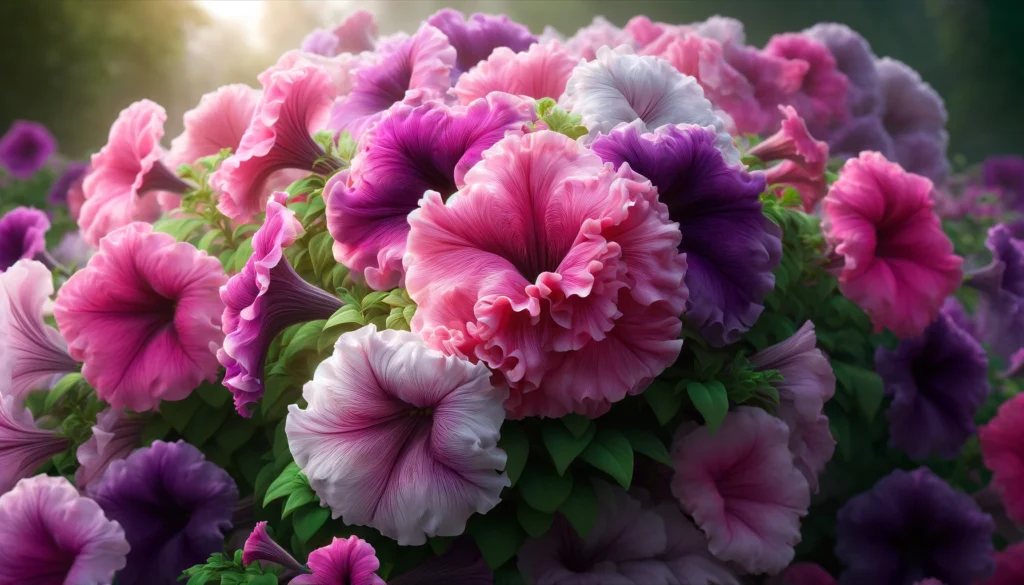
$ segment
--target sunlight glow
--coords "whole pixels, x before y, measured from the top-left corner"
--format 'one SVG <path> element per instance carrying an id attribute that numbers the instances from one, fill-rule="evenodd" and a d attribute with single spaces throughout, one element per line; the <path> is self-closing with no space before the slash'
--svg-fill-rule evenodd
<path id="1" fill-rule="evenodd" d="M 254 43 L 261 43 L 261 27 L 264 10 L 264 0 L 196 0 L 197 4 L 213 18 L 224 23 L 236 26 L 243 30 L 250 41 Z"/>

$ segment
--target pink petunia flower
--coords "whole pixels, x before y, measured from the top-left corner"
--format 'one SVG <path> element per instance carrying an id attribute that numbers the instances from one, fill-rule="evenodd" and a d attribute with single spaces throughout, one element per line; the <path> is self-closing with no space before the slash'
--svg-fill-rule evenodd
<path id="1" fill-rule="evenodd" d="M 841 292 L 860 306 L 871 318 L 877 331 L 887 327 L 902 338 L 918 335 L 938 314 L 945 300 L 962 283 L 961 258 L 953 254 L 953 244 L 943 232 L 938 218 L 933 211 L 932 184 L 928 179 L 907 172 L 878 153 L 866 152 L 845 163 L 823 202 L 823 230 L 828 240 L 846 263 L 839 278 Z"/>
<path id="2" fill-rule="evenodd" d="M 172 141 L 167 161 L 170 166 L 176 167 L 182 164 L 191 164 L 200 158 L 217 154 L 223 149 L 237 150 L 253 116 L 260 98 L 261 92 L 244 84 L 234 84 L 224 86 L 202 96 L 197 106 L 184 114 L 184 131 Z"/>
<path id="3" fill-rule="evenodd" d="M 762 172 L 766 183 L 769 187 L 773 186 L 780 197 L 782 193 L 782 187 L 786 186 L 794 188 L 799 195 L 805 212 L 810 213 L 824 197 L 829 188 L 823 165 L 820 173 L 791 160 L 783 160 L 782 162 L 771 167 Z"/>
<path id="4" fill-rule="evenodd" d="M 847 114 L 846 103 L 849 80 L 837 67 L 836 61 L 827 47 L 806 34 L 798 33 L 787 33 L 773 36 L 763 49 L 765 54 L 791 60 L 805 61 L 809 66 L 798 91 L 787 97 L 784 103 L 794 106 L 806 123 L 812 134 L 816 136 L 825 136 L 832 127 L 844 121 Z"/>
<path id="5" fill-rule="evenodd" d="M 109 407 L 98 414 L 96 424 L 92 426 L 92 436 L 84 443 L 78 447 L 76 454 L 80 466 L 75 473 L 75 483 L 78 488 L 83 490 L 91 483 L 101 478 L 111 462 L 127 457 L 139 444 L 148 419 L 110 407 Z"/>
<path id="6" fill-rule="evenodd" d="M 246 565 L 261 561 L 274 563 L 297 573 L 304 573 L 309 572 L 297 560 L 270 537 L 267 531 L 267 521 L 258 522 L 244 543 L 242 563 Z"/>
<path id="7" fill-rule="evenodd" d="M 501 405 L 505 392 L 491 385 L 489 369 L 427 348 L 417 334 L 395 330 L 378 331 L 372 325 L 340 336 L 332 356 L 318 366 L 313 379 L 304 388 L 305 410 L 291 404 L 285 427 L 290 450 L 323 504 L 346 524 L 369 525 L 402 545 L 422 545 L 428 536 L 455 536 L 462 533 L 470 514 L 488 512 L 500 501 L 499 493 L 510 482 L 503 472 L 506 456 L 496 445 L 504 413 Z"/>
<path id="8" fill-rule="evenodd" d="M 298 169 L 327 175 L 340 167 L 340 162 L 325 156 L 324 149 L 313 139 L 313 134 L 325 127 L 335 92 L 330 76 L 318 67 L 303 65 L 295 68 L 278 71 L 264 78 L 264 90 L 236 152 L 222 163 L 210 180 L 210 185 L 220 192 L 219 211 L 239 222 L 247 222 L 266 208 L 268 178 L 275 172 L 287 169 Z"/>
<path id="9" fill-rule="evenodd" d="M 1018 543 L 1009 546 L 1002 551 L 995 553 L 996 568 L 994 574 L 986 580 L 982 581 L 983 585 L 1017 585 L 1024 582 L 1024 543 Z"/>
<path id="10" fill-rule="evenodd" d="M 518 53 L 504 47 L 496 48 L 490 57 L 460 77 L 453 91 L 458 97 L 461 104 L 465 105 L 492 92 L 504 92 L 532 99 L 551 98 L 557 100 L 565 90 L 567 80 L 580 59 L 572 57 L 557 40 L 542 44 L 533 44 L 528 50 Z"/>
<path id="11" fill-rule="evenodd" d="M 996 417 L 978 430 L 985 466 L 993 472 L 992 486 L 1002 497 L 1008 516 L 1018 524 L 1024 524 L 1024 395 L 1017 395 L 1000 406 Z"/>
<path id="12" fill-rule="evenodd" d="M 770 582 L 773 585 L 836 585 L 837 580 L 817 564 L 809 562 L 799 562 L 789 566 L 780 576 Z"/>
<path id="13" fill-rule="evenodd" d="M 804 121 L 792 106 L 780 106 L 779 109 L 785 117 L 781 124 L 781 129 L 749 150 L 749 154 L 759 157 L 763 161 L 791 160 L 816 174 L 822 174 L 827 164 L 829 151 L 827 143 L 817 140 L 810 134 Z"/>
<path id="14" fill-rule="evenodd" d="M 44 265 L 37 261 L 21 260 L 0 275 L 0 330 L 4 331 L 0 339 L 0 363 L 9 359 L 12 366 L 9 387 L 0 390 L 1 394 L 9 394 L 22 401 L 32 390 L 48 390 L 64 375 L 78 370 L 78 364 L 69 354 L 68 347 L 61 335 L 44 321 L 44 311 L 50 304 L 50 298 L 54 291 L 52 275 Z"/>
<path id="15" fill-rule="evenodd" d="M 331 544 L 317 549 L 309 554 L 308 564 L 313 573 L 308 575 L 300 575 L 290 582 L 295 585 L 385 585 L 385 581 L 375 574 L 381 566 L 374 549 L 370 544 L 355 535 L 348 538 L 333 538 Z"/>
<path id="16" fill-rule="evenodd" d="M 375 45 L 378 32 L 378 26 L 373 14 L 368 11 L 360 9 L 351 14 L 340 24 L 332 30 L 317 29 L 305 37 L 301 46 L 302 51 L 329 57 L 333 57 L 342 53 L 356 53 L 373 50 Z"/>
<path id="17" fill-rule="evenodd" d="M 807 514 L 810 498 L 807 481 L 795 466 L 788 447 L 789 433 L 785 423 L 758 408 L 742 406 L 728 414 L 714 436 L 706 426 L 676 437 L 672 451 L 675 472 L 671 489 L 685 510 L 708 537 L 710 551 L 720 559 L 736 563 L 751 573 L 776 573 L 785 568 L 794 557 L 794 547 L 801 539 L 800 518 Z"/>
<path id="18" fill-rule="evenodd" d="M 636 393 L 675 360 L 681 347 L 679 317 L 686 306 L 685 256 L 676 249 L 683 238 L 651 184 L 624 165 L 617 170 L 603 164 L 598 156 L 561 133 L 543 131 L 521 136 L 510 135 L 485 152 L 483 159 L 465 175 L 465 187 L 445 204 L 437 193 L 429 193 L 409 219 L 411 227 L 405 260 L 407 290 L 419 307 L 411 325 L 434 346 L 454 355 L 479 360 L 502 373 L 513 389 L 506 407 L 511 416 L 563 416 L 571 411 L 597 417 L 628 394 Z"/>
<path id="19" fill-rule="evenodd" d="M 806 61 L 795 59 L 786 59 L 755 48 L 742 45 L 739 41 L 721 40 L 724 57 L 729 69 L 722 68 L 723 81 L 717 84 L 715 77 L 704 78 L 724 110 L 732 117 L 738 132 L 760 134 L 777 129 L 780 117 L 777 107 L 799 91 L 810 66 Z M 745 84 L 733 75 L 732 70 L 746 80 Z"/>
<path id="20" fill-rule="evenodd" d="M 3 394 L 0 398 L 0 493 L 6 493 L 21 479 L 28 477 L 55 455 L 63 452 L 70 444 L 69 440 L 57 434 L 55 430 L 39 429 L 30 412 L 18 404 L 14 396 Z"/>
<path id="21" fill-rule="evenodd" d="M 623 44 L 633 49 L 637 44 L 630 33 L 614 25 L 601 16 L 596 16 L 590 25 L 581 28 L 571 37 L 565 40 L 565 46 L 569 53 L 578 59 L 583 59 L 590 62 L 595 59 L 599 50 L 603 47 L 614 49 Z"/>
<path id="22" fill-rule="evenodd" d="M 100 244 L 100 249 L 84 269 L 73 275 L 60 290 L 55 304 L 54 315 L 74 358 L 84 362 L 83 376 L 96 390 L 99 397 L 115 408 L 127 407 L 137 411 L 150 410 L 161 400 L 181 400 L 204 380 L 216 381 L 218 366 L 215 354 L 224 337 L 219 323 L 223 306 L 217 290 L 227 281 L 220 262 L 186 243 L 177 243 L 171 235 L 153 232 L 149 224 L 133 223 L 109 234 Z"/>
<path id="23" fill-rule="evenodd" d="M 91 170 L 85 178 L 82 187 L 85 200 L 81 207 L 78 223 L 87 242 L 94 247 L 98 247 L 100 239 L 108 233 L 134 221 L 152 221 L 160 217 L 159 192 L 184 193 L 190 186 L 177 177 L 161 160 L 164 153 L 160 145 L 167 113 L 161 106 L 148 100 L 140 100 L 122 111 L 111 127 L 107 144 L 91 160 Z"/>
<path id="24" fill-rule="evenodd" d="M 81 495 L 65 478 L 40 475 L 20 481 L 15 488 L 0 497 L 0 562 L 4 567 L 0 577 L 0 585 L 106 585 L 113 581 L 115 573 L 125 566 L 129 547 L 123 528 L 116 522 L 108 519 L 101 508 L 92 500 Z"/>

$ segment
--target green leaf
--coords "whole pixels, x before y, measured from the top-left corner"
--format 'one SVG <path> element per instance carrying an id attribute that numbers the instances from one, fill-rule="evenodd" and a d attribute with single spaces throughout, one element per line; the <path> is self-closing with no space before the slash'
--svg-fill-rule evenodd
<path id="1" fill-rule="evenodd" d="M 669 466 L 673 465 L 669 452 L 663 442 L 651 431 L 640 429 L 626 429 L 622 431 L 629 441 L 634 451 L 642 454 L 653 460 Z"/>
<path id="2" fill-rule="evenodd" d="M 187 585 L 205 585 L 213 576 L 209 573 L 205 571 L 202 571 L 191 576 L 187 582 Z"/>
<path id="3" fill-rule="evenodd" d="M 568 520 L 580 537 L 585 539 L 595 523 L 597 514 L 597 499 L 592 483 L 588 481 L 580 481 L 575 484 L 570 495 L 559 508 L 559 512 Z"/>
<path id="4" fill-rule="evenodd" d="M 308 542 L 324 524 L 330 516 L 330 509 L 319 507 L 308 506 L 299 509 L 294 513 L 293 523 L 295 534 L 302 543 Z"/>
<path id="5" fill-rule="evenodd" d="M 331 235 L 327 230 L 314 236 L 310 242 L 308 247 L 314 273 L 319 278 L 325 271 L 329 271 L 334 266 L 335 262 L 332 249 L 334 241 Z"/>
<path id="6" fill-rule="evenodd" d="M 286 192 L 291 196 L 298 195 L 304 193 L 309 193 L 318 189 L 322 189 L 325 184 L 324 178 L 316 174 L 307 176 L 292 183 L 286 188 Z M 293 206 L 289 205 L 290 209 Z"/>
<path id="7" fill-rule="evenodd" d="M 79 384 L 84 382 L 83 376 L 79 373 L 72 373 L 64 376 L 46 395 L 43 407 L 45 412 L 51 411 L 57 402 L 70 391 L 76 388 Z"/>
<path id="8" fill-rule="evenodd" d="M 179 241 L 186 241 L 192 233 L 204 226 L 206 222 L 202 219 L 196 218 L 167 218 L 156 221 L 153 225 L 153 231 L 167 233 Z"/>
<path id="9" fill-rule="evenodd" d="M 216 239 L 223 236 L 223 232 L 219 229 L 212 229 L 205 233 L 196 245 L 198 249 L 209 252 Z"/>
<path id="10" fill-rule="evenodd" d="M 660 425 L 664 426 L 670 422 L 679 410 L 682 404 L 682 398 L 674 389 L 671 384 L 661 380 L 655 380 L 644 392 L 643 394 L 646 401 L 654 413 Z"/>
<path id="11" fill-rule="evenodd" d="M 209 383 L 203 382 L 195 391 L 203 401 L 215 408 L 219 408 L 225 405 L 231 397 L 231 392 L 219 383 Z"/>
<path id="12" fill-rule="evenodd" d="M 279 581 L 277 576 L 271 573 L 267 573 L 260 575 L 252 575 L 248 577 L 247 585 L 278 585 Z"/>
<path id="13" fill-rule="evenodd" d="M 229 413 L 228 409 L 214 409 L 204 405 L 195 411 L 191 419 L 186 426 L 182 433 L 187 440 L 195 446 L 200 447 L 216 433 Z"/>
<path id="14" fill-rule="evenodd" d="M 561 418 L 562 424 L 577 438 L 582 437 L 587 431 L 591 425 L 591 420 L 579 414 L 570 414 Z"/>
<path id="15" fill-rule="evenodd" d="M 597 432 L 596 425 L 590 425 L 581 437 L 576 437 L 559 421 L 545 421 L 542 430 L 542 439 L 559 475 L 564 475 L 570 465 L 587 447 Z"/>
<path id="16" fill-rule="evenodd" d="M 282 518 L 285 518 L 295 510 L 310 503 L 315 501 L 317 498 L 314 492 L 307 487 L 298 489 L 290 494 L 284 506 L 282 513 Z"/>
<path id="17" fill-rule="evenodd" d="M 287 363 L 298 354 L 304 351 L 317 349 L 317 339 L 321 334 L 324 327 L 325 321 L 321 320 L 314 320 L 306 323 L 300 326 L 283 351 L 280 360 L 282 362 Z"/>
<path id="18" fill-rule="evenodd" d="M 524 501 L 536 510 L 547 513 L 555 513 L 573 490 L 573 479 L 572 475 L 559 476 L 555 471 L 546 465 L 536 464 L 531 464 L 520 479 L 518 489 Z"/>
<path id="19" fill-rule="evenodd" d="M 875 372 L 836 360 L 832 360 L 831 365 L 838 381 L 845 391 L 854 397 L 860 409 L 868 420 L 872 420 L 880 407 L 884 394 L 884 385 L 879 375 Z"/>
<path id="20" fill-rule="evenodd" d="M 236 273 L 240 272 L 254 252 L 251 239 L 241 240 L 233 255 L 231 264 L 229 268 L 231 273 Z"/>
<path id="21" fill-rule="evenodd" d="M 437 536 L 428 538 L 428 544 L 431 550 L 435 555 L 440 556 L 448 550 L 454 541 L 454 537 L 442 537 Z"/>
<path id="22" fill-rule="evenodd" d="M 520 525 L 531 538 L 538 538 L 544 535 L 551 526 L 554 519 L 554 515 L 545 513 L 538 511 L 527 505 L 521 503 L 516 510 L 517 518 Z"/>
<path id="23" fill-rule="evenodd" d="M 257 427 L 248 420 L 237 417 L 231 417 L 217 432 L 215 436 L 215 442 L 219 446 L 227 453 L 233 453 L 243 446 L 256 432 Z"/>
<path id="24" fill-rule="evenodd" d="M 154 441 L 164 439 L 172 426 L 170 422 L 161 418 L 155 418 L 150 420 L 144 429 L 139 442 L 140 446 L 147 447 Z"/>
<path id="25" fill-rule="evenodd" d="M 705 384 L 698 382 L 691 382 L 687 384 L 686 389 L 691 401 L 704 418 L 707 426 L 712 434 L 717 430 L 722 423 L 728 411 L 728 395 L 723 385 L 715 380 Z"/>
<path id="26" fill-rule="evenodd" d="M 505 451 L 507 458 L 505 469 L 512 486 L 516 485 L 522 474 L 527 462 L 530 447 L 527 435 L 521 424 L 513 421 L 507 421 L 500 427 L 501 434 L 498 446 Z"/>
<path id="27" fill-rule="evenodd" d="M 159 406 L 159 412 L 162 418 L 168 421 L 174 429 L 182 433 L 191 420 L 193 414 L 203 403 L 196 397 L 189 397 L 184 400 L 176 401 L 162 401 Z"/>
<path id="28" fill-rule="evenodd" d="M 346 330 L 355 330 L 365 325 L 362 314 L 358 307 L 351 305 L 344 305 L 334 313 L 325 323 L 321 329 L 326 330 L 345 325 L 353 326 Z"/>
<path id="29" fill-rule="evenodd" d="M 846 462 L 852 461 L 854 454 L 851 439 L 849 419 L 835 415 L 829 417 L 829 426 L 832 434 L 836 441 L 839 450 Z"/>
<path id="30" fill-rule="evenodd" d="M 321 195 L 311 197 L 308 207 L 301 221 L 303 225 L 309 225 L 316 219 L 323 215 L 326 205 L 325 201 Z"/>
<path id="31" fill-rule="evenodd" d="M 582 453 L 582 459 L 594 467 L 607 473 L 612 477 L 625 489 L 629 488 L 632 479 L 634 460 L 632 446 L 626 437 L 619 432 L 612 429 L 602 428 L 594 439 Z"/>
<path id="32" fill-rule="evenodd" d="M 288 465 L 268 487 L 263 503 L 264 507 L 274 500 L 288 496 L 295 491 L 304 487 L 308 487 L 308 481 L 301 474 L 299 467 L 293 462 Z"/>
<path id="33" fill-rule="evenodd" d="M 507 562 L 515 556 L 526 537 L 516 518 L 505 514 L 492 514 L 475 518 L 467 532 L 472 535 L 487 565 L 493 571 Z"/>

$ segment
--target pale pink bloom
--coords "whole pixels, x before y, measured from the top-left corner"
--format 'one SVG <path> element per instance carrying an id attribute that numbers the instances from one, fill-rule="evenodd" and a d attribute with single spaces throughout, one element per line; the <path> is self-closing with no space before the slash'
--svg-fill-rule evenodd
<path id="1" fill-rule="evenodd" d="M 575 57 L 590 61 L 596 58 L 599 49 L 603 47 L 614 49 L 622 45 L 626 45 L 633 49 L 636 45 L 634 39 L 630 33 L 614 25 L 601 16 L 596 16 L 590 25 L 579 29 L 574 35 L 565 41 L 565 46 L 569 53 Z"/>
<path id="2" fill-rule="evenodd" d="M 918 335 L 936 318 L 946 298 L 961 285 L 963 259 L 954 254 L 952 242 L 943 232 L 938 218 L 933 210 L 932 181 L 906 171 L 877 152 L 863 152 L 859 157 L 847 160 L 823 202 L 823 230 L 828 240 L 845 262 L 839 280 L 842 293 L 861 307 L 871 318 L 878 332 L 887 327 L 902 338 Z"/>
<path id="3" fill-rule="evenodd" d="M 526 51 L 516 53 L 505 47 L 499 47 L 484 61 L 460 77 L 453 91 L 458 97 L 461 104 L 466 105 L 478 98 L 486 97 L 489 93 L 497 91 L 534 99 L 549 98 L 557 100 L 564 92 L 568 79 L 579 59 L 571 56 L 556 40 L 548 43 L 531 45 Z"/>
<path id="4" fill-rule="evenodd" d="M 302 51 L 329 57 L 335 56 L 341 53 L 356 53 L 373 50 L 375 45 L 378 32 L 378 26 L 373 14 L 365 10 L 358 10 L 346 18 L 343 22 L 332 30 L 317 29 L 306 36 L 301 45 Z"/>
<path id="5" fill-rule="evenodd" d="M 276 63 L 257 75 L 257 80 L 264 86 L 269 85 L 271 76 L 278 72 L 310 66 L 318 68 L 330 78 L 333 89 L 339 97 L 344 96 L 351 92 L 355 82 L 355 72 L 364 65 L 372 63 L 374 58 L 372 53 L 362 53 L 358 54 L 342 53 L 332 57 L 327 57 L 313 53 L 309 53 L 298 50 L 292 50 L 281 55 Z"/>
<path id="6" fill-rule="evenodd" d="M 10 386 L 0 389 L 0 393 L 22 400 L 33 390 L 47 390 L 63 376 L 78 369 L 78 364 L 69 354 L 67 345 L 58 331 L 45 323 L 44 318 L 51 305 L 50 297 L 54 292 L 52 274 L 41 262 L 30 260 L 21 260 L 0 275 L 0 361 L 10 363 Z"/>
<path id="7" fill-rule="evenodd" d="M 434 346 L 454 355 L 480 360 L 502 373 L 513 389 L 506 407 L 512 416 L 563 416 L 573 411 L 593 417 L 605 413 L 612 403 L 637 392 L 675 360 L 681 347 L 679 322 L 688 294 L 684 284 L 685 256 L 677 250 L 682 237 L 651 184 L 624 165 L 618 169 L 604 165 L 597 155 L 561 133 L 543 131 L 521 136 L 509 135 L 489 149 L 464 178 L 465 186 L 445 204 L 437 193 L 428 193 L 409 220 L 411 228 L 404 260 L 407 290 L 419 306 L 411 326 Z"/>
<path id="8" fill-rule="evenodd" d="M 107 144 L 91 160 L 91 170 L 83 181 L 84 202 L 81 207 L 78 223 L 87 242 L 94 247 L 98 247 L 100 239 L 108 233 L 133 221 L 154 221 L 161 213 L 158 197 L 160 191 L 184 192 L 189 187 L 160 161 L 164 153 L 159 141 L 163 137 L 166 112 L 160 105 L 148 100 L 140 100 L 122 111 L 111 127 Z"/>
<path id="9" fill-rule="evenodd" d="M 710 551 L 720 559 L 736 563 L 751 573 L 776 573 L 785 568 L 794 557 L 794 547 L 801 539 L 800 520 L 807 512 L 810 501 L 810 493 L 806 479 L 794 465 L 788 446 L 789 432 L 785 423 L 758 408 L 742 406 L 728 414 L 721 426 L 714 434 L 705 426 L 676 437 L 672 451 L 675 472 L 671 489 L 685 510 L 708 537 Z"/>
<path id="10" fill-rule="evenodd" d="M 510 483 L 503 472 L 506 454 L 497 447 L 505 391 L 491 385 L 489 369 L 427 348 L 417 334 L 396 330 L 377 331 L 372 325 L 341 335 L 330 358 L 322 362 L 302 392 L 308 407 L 290 406 L 285 428 L 291 452 L 323 504 L 346 524 L 369 525 L 402 545 L 422 545 L 428 536 L 455 536 L 461 534 L 471 513 L 487 513 L 500 501 L 499 492 Z"/>
<path id="11" fill-rule="evenodd" d="M 109 407 L 98 414 L 96 424 L 92 426 L 92 436 L 84 443 L 78 447 L 76 454 L 80 466 L 75 473 L 75 483 L 78 488 L 83 490 L 92 482 L 99 479 L 112 461 L 125 458 L 138 446 L 148 419 Z"/>
<path id="12" fill-rule="evenodd" d="M 8 492 L 18 481 L 31 475 L 40 467 L 54 456 L 66 450 L 70 443 L 68 439 L 58 435 L 56 431 L 38 428 L 31 412 L 19 405 L 16 397 L 0 393 L 0 493 Z"/>
<path id="13" fill-rule="evenodd" d="M 782 162 L 770 167 L 762 173 L 769 188 L 776 186 L 776 193 L 781 195 L 782 187 L 791 187 L 795 189 L 800 197 L 804 211 L 810 213 L 824 197 L 828 189 L 827 177 L 824 172 L 824 164 L 820 173 L 791 160 L 783 160 Z"/>
<path id="14" fill-rule="evenodd" d="M 373 546 L 354 535 L 347 538 L 333 538 L 331 544 L 317 549 L 309 554 L 308 564 L 313 573 L 308 575 L 301 575 L 290 581 L 294 585 L 385 585 L 384 581 L 375 572 L 381 567 Z"/>
<path id="15" fill-rule="evenodd" d="M 101 241 L 99 252 L 60 288 L 54 308 L 54 316 L 69 345 L 71 356 L 84 363 L 82 373 L 100 397 L 116 408 L 128 407 L 136 411 L 150 410 L 161 400 L 182 400 L 204 380 L 216 381 L 219 366 L 215 354 L 222 341 L 221 318 L 223 306 L 217 290 L 228 280 L 219 261 L 187 243 L 180 243 L 168 234 L 154 232 L 149 224 L 133 223 L 110 234 Z"/>
<path id="16" fill-rule="evenodd" d="M 200 158 L 217 154 L 223 149 L 237 149 L 249 124 L 260 98 L 261 92 L 244 84 L 225 85 L 203 96 L 197 106 L 184 114 L 184 131 L 171 142 L 168 164 L 173 168 L 183 164 L 191 164 Z"/>

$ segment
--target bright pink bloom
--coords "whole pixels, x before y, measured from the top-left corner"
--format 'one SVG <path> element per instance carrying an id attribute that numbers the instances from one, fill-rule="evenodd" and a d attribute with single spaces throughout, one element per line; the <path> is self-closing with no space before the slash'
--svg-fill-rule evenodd
<path id="1" fill-rule="evenodd" d="M 365 541 L 354 535 L 346 539 L 334 538 L 330 545 L 317 549 L 309 554 L 308 564 L 313 573 L 309 575 L 300 575 L 290 582 L 295 585 L 385 585 L 385 581 L 375 574 L 380 566 L 373 547 Z"/>
<path id="2" fill-rule="evenodd" d="M 806 34 L 798 33 L 787 33 L 773 36 L 764 48 L 765 54 L 791 60 L 801 60 L 809 65 L 798 91 L 786 99 L 785 103 L 793 105 L 806 122 L 812 134 L 816 136 L 826 136 L 831 127 L 844 121 L 847 113 L 846 106 L 846 97 L 850 81 L 837 67 L 836 61 L 827 47 Z"/>
<path id="3" fill-rule="evenodd" d="M 115 573 L 125 566 L 129 547 L 123 528 L 116 522 L 108 519 L 101 508 L 92 500 L 81 495 L 65 478 L 40 475 L 22 481 L 12 490 L 0 497 L 0 564 L 4 567 L 0 575 L 0 585 L 107 585 L 113 581 Z"/>
<path id="4" fill-rule="evenodd" d="M 83 182 L 84 203 L 81 208 L 78 222 L 84 237 L 91 246 L 98 247 L 100 239 L 108 233 L 134 221 L 152 221 L 158 218 L 161 212 L 158 200 L 158 191 L 184 192 L 189 187 L 161 162 L 163 151 L 160 145 L 167 113 L 161 106 L 148 100 L 141 100 L 124 109 L 111 127 L 107 144 L 91 160 L 91 170 Z"/>
<path id="5" fill-rule="evenodd" d="M 255 111 L 261 95 L 260 91 L 244 84 L 225 85 L 201 97 L 198 105 L 184 114 L 184 131 L 172 141 L 167 163 L 174 168 L 182 164 L 191 164 L 200 158 L 217 154 L 223 149 L 229 148 L 233 151 L 237 150 Z"/>
<path id="6" fill-rule="evenodd" d="M 290 405 L 285 428 L 291 452 L 323 504 L 346 524 L 369 525 L 402 545 L 422 545 L 428 536 L 456 536 L 462 533 L 470 514 L 490 511 L 500 500 L 499 493 L 510 482 L 503 472 L 507 455 L 496 446 L 504 413 L 501 404 L 506 391 L 491 386 L 489 369 L 427 348 L 417 334 L 396 330 L 377 331 L 373 324 L 340 336 L 332 356 L 318 365 L 313 380 L 305 385 L 303 393 L 307 408 Z"/>
<path id="7" fill-rule="evenodd" d="M 818 565 L 810 562 L 800 562 L 789 566 L 779 577 L 772 581 L 772 585 L 836 585 L 836 579 Z"/>
<path id="8" fill-rule="evenodd" d="M 0 395 L 0 493 L 4 493 L 12 489 L 18 481 L 31 475 L 41 466 L 53 457 L 69 447 L 69 440 L 57 434 L 56 430 L 46 430 L 38 428 L 31 413 L 19 405 L 13 395 Z"/>
<path id="9" fill-rule="evenodd" d="M 465 105 L 478 98 L 486 97 L 489 93 L 497 91 L 534 99 L 549 98 L 557 100 L 563 93 L 570 74 L 579 61 L 568 53 L 556 40 L 542 44 L 533 44 L 528 50 L 518 53 L 504 47 L 497 48 L 487 59 L 460 77 L 453 91 L 458 97 L 461 104 Z"/>
<path id="10" fill-rule="evenodd" d="M 84 490 L 91 482 L 100 479 L 112 461 L 125 458 L 139 445 L 143 432 L 148 422 L 146 418 L 109 407 L 97 415 L 97 422 L 92 428 L 92 436 L 77 449 L 76 455 L 80 465 L 75 474 L 75 483 L 78 488 Z"/>
<path id="11" fill-rule="evenodd" d="M 902 338 L 918 335 L 936 318 L 946 298 L 958 288 L 962 280 L 961 257 L 954 255 L 951 241 L 943 232 L 938 218 L 933 211 L 931 180 L 907 172 L 878 153 L 865 152 L 845 163 L 823 202 L 823 227 L 826 237 L 846 263 L 839 277 L 841 291 L 869 314 L 878 332 L 885 326 Z"/>
<path id="12" fill-rule="evenodd" d="M 1000 406 L 997 416 L 978 430 L 985 466 L 993 472 L 992 485 L 1002 497 L 1008 516 L 1018 524 L 1024 524 L 1024 395 L 1017 395 Z"/>
<path id="13" fill-rule="evenodd" d="M 318 67 L 305 65 L 275 72 L 266 79 L 262 97 L 243 136 L 236 152 L 224 162 L 209 182 L 221 195 L 218 208 L 222 213 L 239 222 L 248 222 L 267 207 L 267 181 L 271 174 L 286 169 L 296 169 L 327 174 L 338 168 L 338 162 L 331 159 L 324 160 L 324 150 L 313 138 L 313 134 L 325 127 L 335 92 L 330 76 Z"/>
<path id="14" fill-rule="evenodd" d="M 137 411 L 150 410 L 161 400 L 179 400 L 185 398 L 203 380 L 216 381 L 219 366 L 215 354 L 223 339 L 220 322 L 223 306 L 217 291 L 227 280 L 219 261 L 187 243 L 178 243 L 168 234 L 154 232 L 149 224 L 133 223 L 112 233 L 101 242 L 100 249 L 84 269 L 73 275 L 59 291 L 54 310 L 58 325 L 67 340 L 72 357 L 84 362 L 83 376 L 96 390 L 99 397 L 115 408 L 127 407 Z"/>
<path id="15" fill-rule="evenodd" d="M 54 289 L 52 275 L 46 267 L 37 261 L 22 260 L 0 275 L 0 332 L 0 362 L 10 361 L 10 387 L 0 389 L 0 393 L 11 395 L 22 401 L 32 390 L 47 390 L 63 376 L 78 370 L 78 364 L 69 354 L 67 345 L 59 333 L 44 321 L 44 309 L 49 306 Z"/>
<path id="16" fill-rule="evenodd" d="M 827 164 L 829 151 L 827 143 L 817 140 L 810 134 L 804 121 L 792 106 L 780 106 L 779 109 L 785 117 L 781 124 L 780 130 L 751 149 L 748 154 L 759 157 L 762 161 L 790 160 L 800 165 L 815 174 L 822 174 Z"/>
<path id="17" fill-rule="evenodd" d="M 419 307 L 411 325 L 433 346 L 452 354 L 480 360 L 503 374 L 513 389 L 506 407 L 512 417 L 533 416 L 559 417 L 574 411 L 596 417 L 627 395 L 637 393 L 676 358 L 681 347 L 679 317 L 686 304 L 685 256 L 677 250 L 682 236 L 651 184 L 624 165 L 618 170 L 604 165 L 598 156 L 562 134 L 544 131 L 521 136 L 508 136 L 484 153 L 484 158 L 465 175 L 465 187 L 445 204 L 438 194 L 430 192 L 409 219 L 411 227 L 405 259 L 407 289 Z"/>
<path id="18" fill-rule="evenodd" d="M 581 28 L 571 37 L 565 40 L 566 50 L 577 59 L 581 58 L 590 61 L 596 58 L 598 49 L 606 46 L 613 49 L 621 45 L 627 45 L 635 48 L 635 41 L 630 33 L 614 25 L 601 16 L 596 16 L 590 25 Z"/>
<path id="19" fill-rule="evenodd" d="M 764 171 L 765 182 L 769 187 L 773 186 L 792 187 L 797 191 L 800 197 L 804 211 L 810 213 L 824 197 L 829 188 L 823 166 L 821 172 L 817 172 L 790 160 L 783 160 L 782 162 L 771 167 Z M 775 191 L 781 196 L 781 188 Z"/>
<path id="20" fill-rule="evenodd" d="M 1024 543 L 1018 543 L 1007 547 L 1002 551 L 995 553 L 996 568 L 994 574 L 988 579 L 982 582 L 985 585 L 1018 585 L 1024 582 Z"/>
<path id="21" fill-rule="evenodd" d="M 789 432 L 785 423 L 758 408 L 742 406 L 728 414 L 720 428 L 712 435 L 706 426 L 676 437 L 672 451 L 675 473 L 672 482 L 672 492 L 709 538 L 709 550 L 719 559 L 735 562 L 750 573 L 779 573 L 794 557 L 794 546 L 801 540 L 800 519 L 806 514 L 811 499 L 807 481 L 794 464 L 788 446 Z"/>

